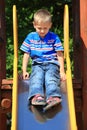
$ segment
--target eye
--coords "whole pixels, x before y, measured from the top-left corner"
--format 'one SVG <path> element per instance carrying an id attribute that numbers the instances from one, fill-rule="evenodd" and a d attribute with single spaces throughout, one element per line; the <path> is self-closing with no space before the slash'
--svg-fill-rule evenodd
<path id="1" fill-rule="evenodd" d="M 45 26 L 44 30 L 48 29 L 46 28 Z"/>
<path id="2" fill-rule="evenodd" d="M 38 27 L 39 30 L 42 30 L 40 29 L 42 28 Z"/>

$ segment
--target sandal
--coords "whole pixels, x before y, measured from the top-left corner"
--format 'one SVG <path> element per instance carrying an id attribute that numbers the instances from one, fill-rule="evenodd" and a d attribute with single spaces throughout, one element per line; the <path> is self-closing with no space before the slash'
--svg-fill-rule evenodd
<path id="1" fill-rule="evenodd" d="M 39 94 L 36 95 L 32 98 L 31 103 L 33 105 L 45 105 L 46 103 L 44 99 L 44 97 L 43 97 Z"/>
<path id="2" fill-rule="evenodd" d="M 44 110 L 47 110 L 53 107 L 54 106 L 59 105 L 57 104 L 61 103 L 62 99 L 58 97 L 50 97 L 49 99 L 48 97 L 47 104 L 44 108 Z"/>

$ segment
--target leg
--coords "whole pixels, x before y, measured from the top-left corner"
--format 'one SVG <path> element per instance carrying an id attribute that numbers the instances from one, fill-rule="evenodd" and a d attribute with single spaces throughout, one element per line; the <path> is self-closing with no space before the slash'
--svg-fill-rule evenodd
<path id="1" fill-rule="evenodd" d="M 47 102 L 46 100 L 47 103 L 45 107 L 44 108 L 45 111 L 58 104 L 61 102 L 61 98 L 60 87 L 60 79 L 59 70 L 58 66 L 53 64 L 49 64 L 47 69 L 46 72 L 45 77 L 45 81 L 46 85 L 45 83 L 46 89 L 46 94 Z"/>
<path id="2" fill-rule="evenodd" d="M 43 89 L 44 81 L 44 72 L 42 68 L 41 69 L 40 65 L 34 65 L 36 66 L 32 66 L 32 71 L 29 82 L 29 99 L 35 95 L 39 94 L 43 96 L 44 96 L 44 87 Z"/>
<path id="3" fill-rule="evenodd" d="M 57 65 L 53 64 L 49 64 L 47 67 L 47 69 L 45 75 L 45 79 L 46 93 L 47 98 L 49 98 L 50 96 L 54 97 L 53 96 L 57 97 L 55 96 L 60 97 L 61 97 L 60 86 L 60 80 L 59 67 Z"/>

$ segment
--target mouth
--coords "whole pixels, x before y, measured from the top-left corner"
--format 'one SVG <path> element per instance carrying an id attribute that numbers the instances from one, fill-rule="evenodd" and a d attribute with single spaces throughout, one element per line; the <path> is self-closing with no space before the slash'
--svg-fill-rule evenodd
<path id="1" fill-rule="evenodd" d="M 46 34 L 42 33 L 40 33 L 41 36 L 42 34 L 42 36 Z"/>

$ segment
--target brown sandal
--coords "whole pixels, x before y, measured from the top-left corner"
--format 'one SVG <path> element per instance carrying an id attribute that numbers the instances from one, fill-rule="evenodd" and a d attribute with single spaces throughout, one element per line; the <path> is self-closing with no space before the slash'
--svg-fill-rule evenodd
<path id="1" fill-rule="evenodd" d="M 47 104 L 44 108 L 44 110 L 47 110 L 53 107 L 54 106 L 59 105 L 57 104 L 61 103 L 62 99 L 58 97 L 50 97 L 49 99 L 48 97 Z"/>
<path id="2" fill-rule="evenodd" d="M 32 98 L 31 103 L 33 105 L 45 105 L 46 103 L 44 99 L 45 98 L 38 94 L 36 95 Z"/>

